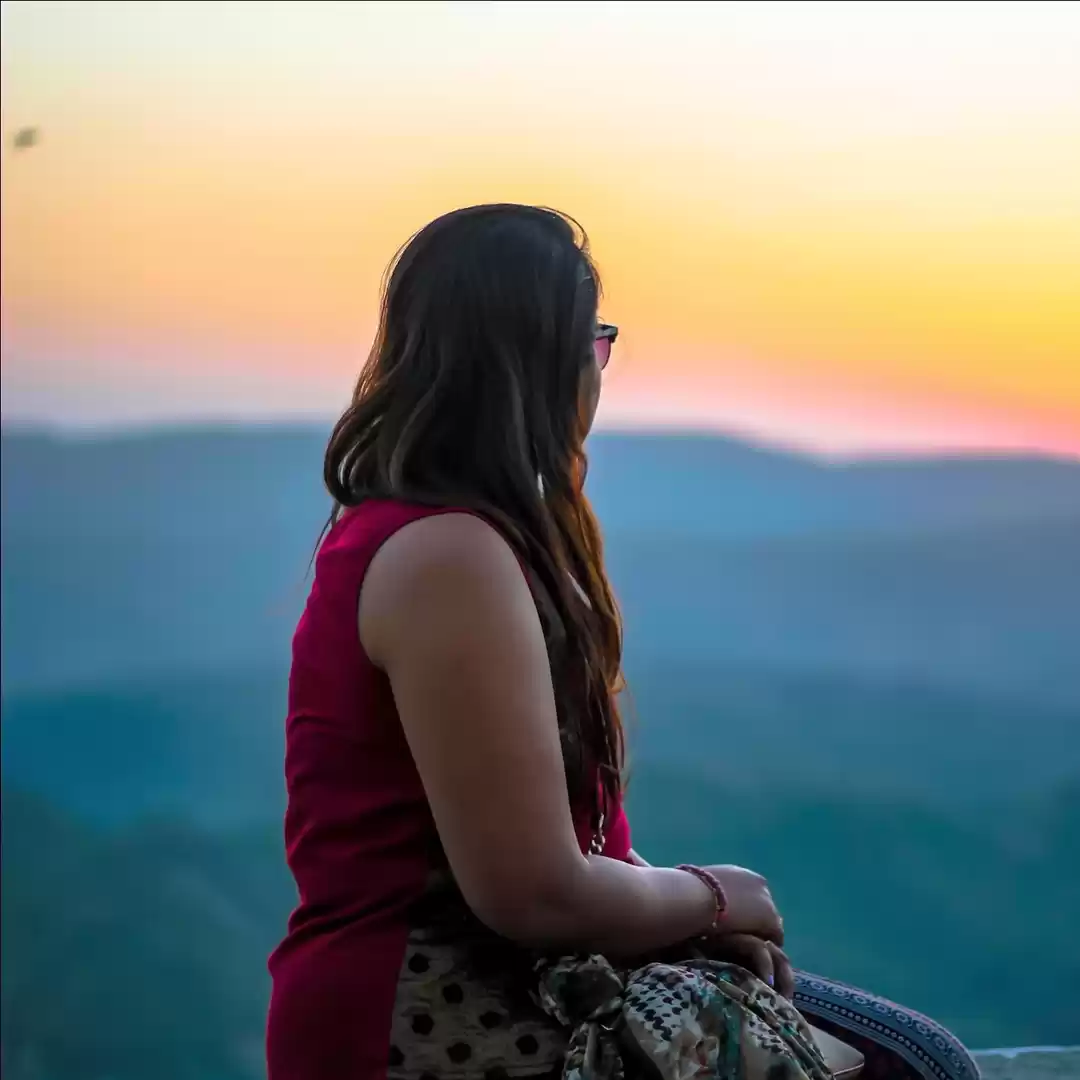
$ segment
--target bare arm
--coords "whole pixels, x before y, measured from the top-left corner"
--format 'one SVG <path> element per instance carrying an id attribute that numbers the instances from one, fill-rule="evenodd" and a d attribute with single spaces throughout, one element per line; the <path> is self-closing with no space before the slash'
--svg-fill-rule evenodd
<path id="1" fill-rule="evenodd" d="M 385 671 L 452 870 L 466 900 L 481 919 L 502 935 L 529 944 L 642 953 L 705 932 L 714 918 L 714 896 L 697 878 L 677 870 L 647 868 L 580 852 L 571 817 L 547 653 L 535 604 L 514 554 L 495 530 L 473 516 L 450 514 L 416 521 L 392 537 L 374 558 L 363 587 L 359 613 L 360 637 L 371 659 Z"/>

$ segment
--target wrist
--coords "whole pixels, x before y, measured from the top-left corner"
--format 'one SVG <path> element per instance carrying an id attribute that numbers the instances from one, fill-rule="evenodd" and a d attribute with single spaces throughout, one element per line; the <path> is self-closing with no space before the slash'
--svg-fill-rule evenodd
<path id="1" fill-rule="evenodd" d="M 704 933 L 717 933 L 728 910 L 728 902 L 726 894 L 720 881 L 714 874 L 704 868 L 689 864 L 681 864 L 676 869 L 696 877 L 700 882 L 708 888 L 713 902 L 713 907 L 710 923 Z"/>

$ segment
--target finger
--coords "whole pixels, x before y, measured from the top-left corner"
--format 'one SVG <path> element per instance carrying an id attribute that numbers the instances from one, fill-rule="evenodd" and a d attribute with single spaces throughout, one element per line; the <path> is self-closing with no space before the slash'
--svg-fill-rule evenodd
<path id="1" fill-rule="evenodd" d="M 756 899 L 757 910 L 752 925 L 739 927 L 740 932 L 749 932 L 762 939 L 776 942 L 782 945 L 783 935 L 783 923 L 768 885 L 763 883 Z"/>
<path id="2" fill-rule="evenodd" d="M 774 975 L 772 967 L 772 958 L 763 940 L 755 935 L 743 933 L 732 933 L 718 936 L 712 939 L 710 951 L 712 958 L 726 962 L 735 963 L 749 971 L 763 981 L 768 981 L 769 977 Z"/>
<path id="3" fill-rule="evenodd" d="M 783 921 L 778 912 L 774 908 L 767 918 L 763 919 L 760 929 L 755 932 L 760 939 L 773 942 L 782 948 L 784 940 L 784 928 Z"/>
<path id="4" fill-rule="evenodd" d="M 766 983 L 771 987 L 775 987 L 775 973 L 772 953 L 768 944 L 760 939 L 753 937 L 747 936 L 744 946 L 749 961 L 748 968 L 762 981 Z"/>
<path id="5" fill-rule="evenodd" d="M 766 885 L 766 893 L 772 907 L 772 917 L 768 933 L 764 935 L 766 939 L 773 942 L 782 948 L 784 943 L 784 924 L 776 905 L 770 889 Z"/>
<path id="6" fill-rule="evenodd" d="M 771 956 L 775 980 L 775 988 L 779 994 L 790 1001 L 793 997 L 795 990 L 794 971 L 789 959 L 784 951 L 774 944 L 768 946 Z"/>

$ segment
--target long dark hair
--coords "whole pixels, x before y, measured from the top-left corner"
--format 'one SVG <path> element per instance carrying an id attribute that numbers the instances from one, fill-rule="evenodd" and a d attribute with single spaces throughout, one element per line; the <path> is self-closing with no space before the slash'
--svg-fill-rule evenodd
<path id="1" fill-rule="evenodd" d="M 399 251 L 386 275 L 377 336 L 349 406 L 334 428 L 325 457 L 324 479 L 335 504 L 331 521 L 368 498 L 379 497 L 472 509 L 498 528 L 525 564 L 539 608 L 552 668 L 568 780 L 575 805 L 596 807 L 598 770 L 606 802 L 621 792 L 624 745 L 615 696 L 621 685 L 622 626 L 604 569 L 600 532 L 583 490 L 586 468 L 581 400 L 583 372 L 592 361 L 600 284 L 582 228 L 569 217 L 548 209 L 516 205 L 486 205 L 454 211 L 428 224 Z"/>

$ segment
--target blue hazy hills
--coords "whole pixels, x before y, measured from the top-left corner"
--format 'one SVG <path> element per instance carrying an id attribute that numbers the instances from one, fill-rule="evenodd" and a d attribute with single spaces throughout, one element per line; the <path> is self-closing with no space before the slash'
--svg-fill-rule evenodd
<path id="1" fill-rule="evenodd" d="M 826 465 L 713 437 L 600 435 L 592 439 L 589 489 L 606 533 L 610 569 L 625 612 L 628 656 L 645 660 L 657 656 L 874 678 L 1077 705 L 1080 697 L 1075 651 L 1080 612 L 1080 462 L 1009 458 Z M 236 429 L 79 441 L 6 434 L 2 446 L 4 672 L 8 690 L 105 680 L 115 676 L 281 662 L 304 590 L 307 561 L 328 508 L 319 480 L 324 432 L 306 429 Z"/>
<path id="2" fill-rule="evenodd" d="M 632 769 L 629 797 L 637 847 L 656 860 L 690 858 L 746 862 L 769 873 L 782 899 L 797 961 L 902 999 L 947 1021 L 974 1045 L 1080 1042 L 1080 945 L 1071 918 L 1080 898 L 1080 462 L 1010 457 L 828 463 L 706 435 L 598 434 L 591 439 L 589 491 L 604 528 L 609 569 L 625 615 Z M 282 929 L 293 893 L 280 856 L 282 722 L 289 639 L 305 595 L 307 564 L 329 507 L 320 482 L 324 429 L 257 427 L 153 432 L 88 440 L 5 431 L 2 442 L 3 1069 L 13 1077 L 255 1077 L 265 996 L 264 957 Z M 1006 997 L 993 986 L 1036 961 L 1046 994 Z M 136 1007 L 144 1022 L 137 1040 L 124 1014 Z"/>

